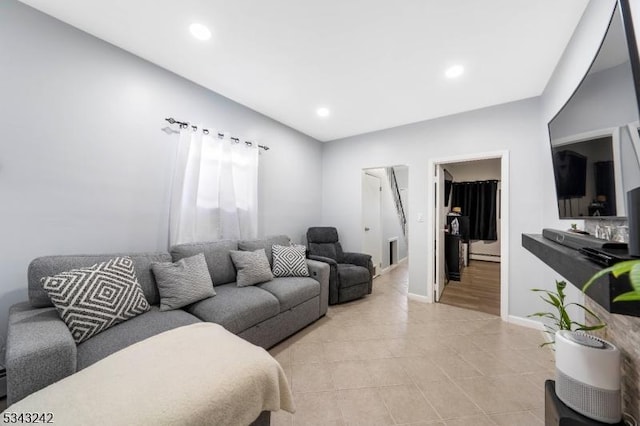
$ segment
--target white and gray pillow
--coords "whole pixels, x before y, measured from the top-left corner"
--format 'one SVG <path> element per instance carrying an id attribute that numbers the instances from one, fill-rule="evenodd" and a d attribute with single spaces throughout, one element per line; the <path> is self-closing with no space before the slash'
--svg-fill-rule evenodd
<path id="1" fill-rule="evenodd" d="M 242 287 L 249 286 L 272 280 L 273 276 L 264 248 L 254 251 L 230 251 L 231 258 L 237 271 L 236 283 L 238 287 Z"/>
<path id="2" fill-rule="evenodd" d="M 193 256 L 181 259 L 174 263 L 168 262 L 157 262 L 151 264 L 151 268 L 155 277 L 160 296 L 160 311 L 165 311 L 177 309 L 196 302 L 216 295 L 213 284 L 207 265 L 204 254 L 200 253 Z"/>
<path id="3" fill-rule="evenodd" d="M 276 277 L 308 277 L 309 273 L 305 258 L 306 252 L 306 247 L 301 245 L 282 246 L 273 244 L 272 248 L 273 258 L 273 275 Z"/>
<path id="4" fill-rule="evenodd" d="M 61 317 L 71 332 L 74 341 L 78 344 L 103 331 L 117 324 L 125 321 L 149 310 L 150 306 L 144 295 L 136 277 L 132 259 L 125 256 L 112 259 L 86 268 L 75 269 L 41 279 L 42 288 L 46 291 Z"/>

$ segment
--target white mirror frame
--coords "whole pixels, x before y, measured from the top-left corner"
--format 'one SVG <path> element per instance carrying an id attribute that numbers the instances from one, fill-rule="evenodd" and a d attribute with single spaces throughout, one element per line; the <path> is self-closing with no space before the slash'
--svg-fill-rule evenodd
<path id="1" fill-rule="evenodd" d="M 626 212 L 624 200 L 624 192 L 622 183 L 620 133 L 620 127 L 608 128 L 595 130 L 574 135 L 552 140 L 551 145 L 552 149 L 561 146 L 610 136 L 612 139 L 612 151 L 614 162 L 614 182 L 616 194 L 616 217 L 622 217 L 626 216 Z M 640 138 L 636 130 L 635 134 L 636 136 L 633 143 L 637 154 L 640 146 Z"/>

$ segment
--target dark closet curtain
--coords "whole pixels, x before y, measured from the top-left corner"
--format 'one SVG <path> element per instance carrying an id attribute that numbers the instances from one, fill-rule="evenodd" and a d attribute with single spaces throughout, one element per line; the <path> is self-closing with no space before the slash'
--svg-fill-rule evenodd
<path id="1" fill-rule="evenodd" d="M 452 185 L 452 207 L 460 207 L 462 211 L 461 214 L 469 217 L 470 227 L 470 239 L 475 240 L 486 240 L 493 241 L 497 240 L 497 192 L 498 180 L 490 180 L 488 181 L 466 182 L 454 182 Z"/>

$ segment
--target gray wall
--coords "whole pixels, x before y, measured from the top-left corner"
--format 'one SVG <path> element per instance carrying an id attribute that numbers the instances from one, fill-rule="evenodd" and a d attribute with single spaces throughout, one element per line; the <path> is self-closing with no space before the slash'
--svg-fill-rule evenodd
<path id="1" fill-rule="evenodd" d="M 30 260 L 39 255 L 91 252 L 142 251 L 166 250 L 167 246 L 168 213 L 170 186 L 178 138 L 161 131 L 168 116 L 190 120 L 268 145 L 272 149 L 262 154 L 260 160 L 259 234 L 284 233 L 301 242 L 307 227 L 320 223 L 322 144 L 277 122 L 17 2 L 5 0 L 0 3 L 0 165 L 0 237 L 3 249 L 0 255 L 0 337 L 4 337 L 9 304 L 26 299 L 26 269 Z"/>
<path id="2" fill-rule="evenodd" d="M 542 230 L 540 198 L 540 165 L 546 152 L 542 149 L 543 132 L 539 100 L 530 99 L 343 139 L 326 143 L 323 156 L 323 223 L 337 226 L 346 250 L 354 250 L 362 246 L 360 227 L 361 213 L 360 198 L 362 169 L 378 167 L 387 164 L 403 164 L 408 166 L 409 176 L 409 251 L 409 291 L 415 295 L 427 296 L 428 283 L 432 282 L 433 272 L 427 269 L 427 259 L 433 256 L 433 244 L 430 240 L 431 226 L 427 214 L 434 204 L 428 200 L 429 175 L 428 168 L 429 160 L 449 158 L 465 154 L 484 153 L 507 149 L 510 153 L 511 170 L 510 181 L 510 240 L 504 242 L 510 254 L 511 264 L 508 281 L 510 313 L 522 317 L 535 311 L 535 298 L 528 289 L 538 286 L 535 257 L 521 247 L 521 233 L 538 233 Z"/>
<path id="3" fill-rule="evenodd" d="M 616 0 L 599 0 L 590 2 L 585 11 L 582 18 L 549 81 L 540 99 L 541 103 L 541 121 L 540 126 L 542 133 L 539 143 L 540 148 L 543 152 L 542 162 L 539 164 L 541 175 L 539 184 L 542 190 L 542 197 L 539 202 L 542 207 L 542 221 L 545 228 L 568 229 L 572 223 L 577 223 L 580 227 L 585 226 L 580 221 L 559 219 L 550 145 L 547 124 L 558 112 L 569 99 L 589 69 L 607 29 L 612 10 L 615 6 Z M 539 287 L 550 289 L 554 288 L 554 281 L 564 278 L 536 258 L 535 263 L 538 269 Z M 582 293 L 574 286 L 567 286 L 568 302 L 583 302 L 584 298 Z M 579 320 L 582 315 L 580 311 L 574 311 L 574 316 Z"/>
<path id="4" fill-rule="evenodd" d="M 638 108 L 636 100 L 630 63 L 626 62 L 620 65 L 591 74 L 586 77 L 575 94 L 554 120 L 551 128 L 551 138 L 555 140 L 566 137 L 579 135 L 586 132 L 611 128 L 620 127 L 620 152 L 621 164 L 616 164 L 620 169 L 622 180 L 621 193 L 625 193 L 629 190 L 640 186 L 640 167 L 634 146 L 626 124 L 638 121 Z M 626 209 L 617 215 L 626 217 Z M 592 200 L 586 199 L 586 204 Z M 625 199 L 622 204 L 627 204 Z"/>

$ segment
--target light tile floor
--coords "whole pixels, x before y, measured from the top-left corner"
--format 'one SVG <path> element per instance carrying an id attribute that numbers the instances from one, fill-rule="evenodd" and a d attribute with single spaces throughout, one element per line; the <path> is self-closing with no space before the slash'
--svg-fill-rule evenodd
<path id="1" fill-rule="evenodd" d="M 272 425 L 430 425 L 463 426 L 544 425 L 544 380 L 553 377 L 554 367 L 553 351 L 538 346 L 544 339 L 541 332 L 502 322 L 498 317 L 442 304 L 426 304 L 407 300 L 407 267 L 405 262 L 389 273 L 375 279 L 373 293 L 364 299 L 331 307 L 325 317 L 270 350 L 283 367 L 293 391 L 297 410 L 294 415 L 282 411 L 272 414 Z"/>

